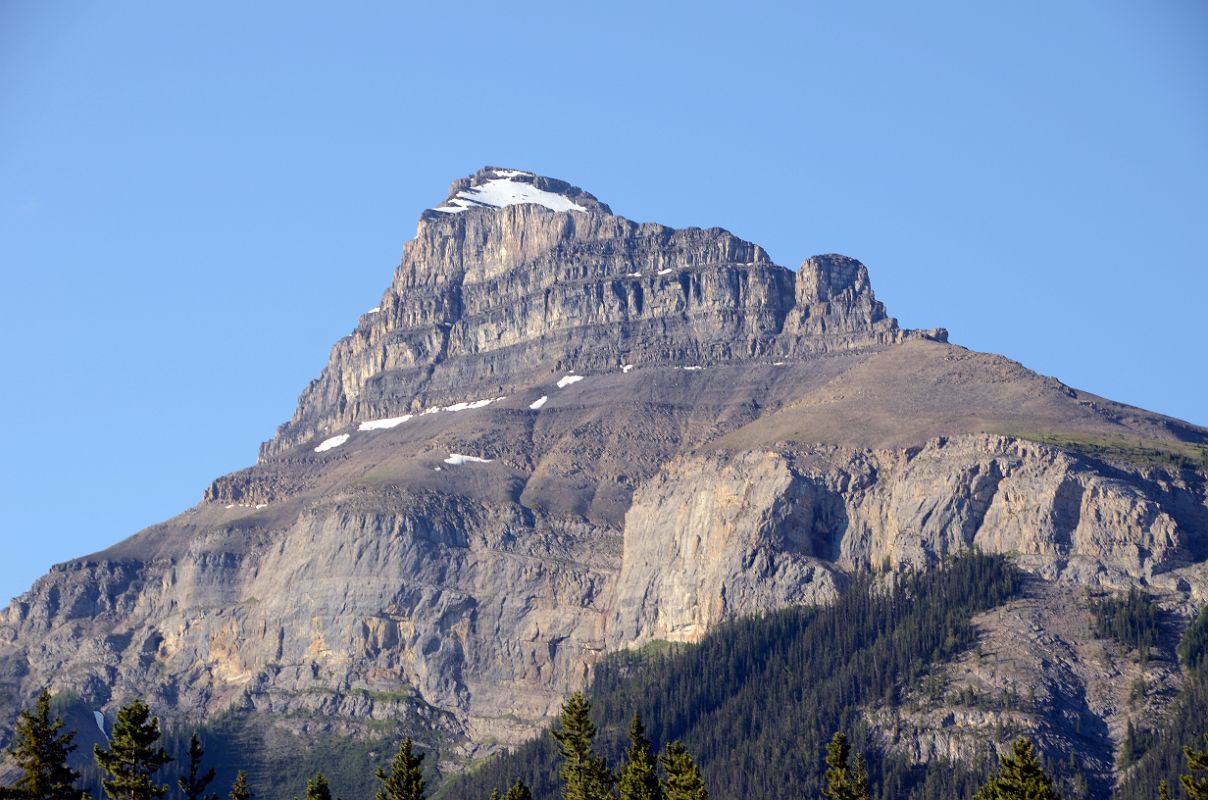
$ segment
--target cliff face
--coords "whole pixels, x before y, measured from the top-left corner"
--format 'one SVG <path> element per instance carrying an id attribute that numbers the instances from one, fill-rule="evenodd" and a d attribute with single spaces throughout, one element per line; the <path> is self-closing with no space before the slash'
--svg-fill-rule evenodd
<path id="1" fill-rule="evenodd" d="M 602 371 L 625 365 L 698 365 L 788 358 L 885 345 L 908 337 L 873 296 L 865 266 L 841 255 L 808 259 L 798 274 L 772 263 L 762 249 L 718 228 L 677 230 L 654 224 L 638 224 L 613 215 L 578 188 L 558 184 L 593 210 L 554 213 L 539 203 L 470 210 L 461 213 L 425 212 L 388 289 L 376 310 L 363 316 L 353 334 L 337 344 L 321 377 L 304 392 L 295 415 L 262 450 L 262 459 L 361 419 L 387 418 L 465 399 L 509 392 L 538 376 L 573 370 Z M 453 185 L 451 199 L 470 186 L 494 183 L 501 170 L 487 169 Z"/>
<path id="2" fill-rule="evenodd" d="M 400 720 L 418 736 L 440 735 L 450 755 L 474 755 L 523 738 L 584 680 L 600 653 L 657 639 L 694 640 L 720 620 L 794 603 L 825 602 L 852 569 L 929 565 L 967 547 L 1009 553 L 1053 587 L 1143 585 L 1164 592 L 1175 611 L 1205 600 L 1208 512 L 1204 473 L 1173 458 L 1208 442 L 1202 429 L 1081 393 L 1011 362 L 947 345 L 943 331 L 904 332 L 874 297 L 865 266 L 845 256 L 815 256 L 795 272 L 773 264 L 760 248 L 719 229 L 677 230 L 625 220 L 587 193 L 561 181 L 491 168 L 454 184 L 444 204 L 425 213 L 379 306 L 333 348 L 329 364 L 253 467 L 217 479 L 198 506 L 100 553 L 56 567 L 7 608 L 0 624 L 0 679 L 6 723 L 41 684 L 78 693 L 92 707 L 108 711 L 139 693 L 168 715 L 208 716 L 232 708 L 304 730 L 363 730 L 371 720 Z M 1077 453 L 1079 443 L 1099 446 L 1100 457 Z"/>
<path id="3" fill-rule="evenodd" d="M 857 569 L 928 567 L 966 549 L 1019 554 L 1018 562 L 1042 578 L 1090 586 L 1125 587 L 1136 581 L 1176 590 L 1178 580 L 1169 574 L 1194 565 L 1203 555 L 1208 519 L 1203 475 L 1171 479 L 1170 475 L 1113 469 L 1060 450 L 1012 438 L 966 435 L 899 450 L 859 449 L 831 446 L 792 446 L 773 451 L 699 454 L 676 459 L 641 488 L 626 517 L 625 543 L 608 643 L 615 648 L 656 640 L 694 640 L 718 620 L 797 602 L 822 602 L 833 589 L 835 574 Z"/>

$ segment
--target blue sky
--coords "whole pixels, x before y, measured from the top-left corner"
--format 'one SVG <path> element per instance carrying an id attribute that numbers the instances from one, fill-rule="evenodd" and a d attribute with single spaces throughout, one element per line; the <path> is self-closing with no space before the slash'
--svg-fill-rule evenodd
<path id="1" fill-rule="evenodd" d="M 643 3 L 192 3 L 9 0 L 0 5 L 0 259 L 4 274 L 2 434 L 0 603 L 23 590 L 53 563 L 100 549 L 195 503 L 213 477 L 248 464 L 360 313 L 376 304 L 420 211 L 443 199 L 450 181 L 489 163 L 561 177 L 590 190 L 626 217 L 675 225 L 722 226 L 763 245 L 779 263 L 794 267 L 811 254 L 840 251 L 864 260 L 888 309 L 909 327 L 948 326 L 954 343 L 1004 354 L 1076 387 L 1208 425 L 1204 337 L 1208 210 L 1208 7 L 1197 0 L 899 4 L 895 3 Z"/>

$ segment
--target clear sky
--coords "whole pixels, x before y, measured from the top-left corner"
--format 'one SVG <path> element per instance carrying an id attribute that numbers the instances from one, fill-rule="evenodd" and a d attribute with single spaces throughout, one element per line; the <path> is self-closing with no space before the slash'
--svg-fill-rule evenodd
<path id="1" fill-rule="evenodd" d="M 23 590 L 53 563 L 92 552 L 194 504 L 213 477 L 248 464 L 325 362 L 329 347 L 377 302 L 422 209 L 441 201 L 451 181 L 489 163 L 535 171 L 582 185 L 627 217 L 681 226 L 722 226 L 763 245 L 778 262 L 793 268 L 812 253 L 844 252 L 868 263 L 877 294 L 906 327 L 947 326 L 955 343 L 1004 354 L 1076 387 L 1208 425 L 1205 317 L 1208 213 L 1208 7 L 1201 0 L 1028 2 L 522 3 L 88 2 L 84 0 L 3 0 L 0 4 L 0 265 L 3 269 L 0 513 L 0 604 Z"/>

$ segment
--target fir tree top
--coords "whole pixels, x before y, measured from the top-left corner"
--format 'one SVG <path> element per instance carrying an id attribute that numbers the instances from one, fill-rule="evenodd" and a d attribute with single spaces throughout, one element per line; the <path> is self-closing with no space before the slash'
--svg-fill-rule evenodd
<path id="1" fill-rule="evenodd" d="M 167 794 L 168 786 L 159 784 L 153 779 L 156 772 L 172 759 L 158 743 L 160 738 L 158 717 L 151 717 L 149 707 L 140 698 L 119 709 L 107 749 L 94 745 L 94 756 L 97 763 L 110 777 L 102 780 L 102 786 L 111 800 L 154 800 Z"/>
<path id="2" fill-rule="evenodd" d="M 829 800 L 868 800 L 867 779 L 862 759 L 857 758 L 854 768 L 850 764 L 850 746 L 844 733 L 836 732 L 828 746 L 825 761 L 827 767 L 825 775 L 826 785 L 822 790 L 823 797 Z"/>
<path id="3" fill-rule="evenodd" d="M 240 769 L 237 773 L 229 795 L 229 800 L 252 800 L 254 794 L 248 784 L 246 772 Z"/>
<path id="4" fill-rule="evenodd" d="M 382 788 L 376 793 L 376 800 L 424 800 L 425 784 L 421 769 L 424 754 L 415 754 L 412 749 L 413 743 L 409 737 L 403 740 L 391 765 L 391 770 L 389 775 L 379 767 L 376 772 L 377 777 L 382 783 Z"/>
<path id="5" fill-rule="evenodd" d="M 82 791 L 74 786 L 79 775 L 66 764 L 69 754 L 76 749 L 72 741 L 75 732 L 60 733 L 65 723 L 60 716 L 51 717 L 50 706 L 51 697 L 48 689 L 43 688 L 37 697 L 33 708 L 21 712 L 15 726 L 13 744 L 9 751 L 21 774 L 12 787 L 6 787 L 4 794 L 8 797 L 24 800 L 79 800 Z"/>
<path id="6" fill-rule="evenodd" d="M 681 742 L 675 741 L 668 744 L 659 758 L 666 774 L 661 790 L 665 800 L 708 800 L 709 796 L 704 784 L 703 777 L 692 756 Z"/>
<path id="7" fill-rule="evenodd" d="M 660 782 L 656 773 L 656 765 L 651 743 L 645 736 L 645 731 L 639 715 L 635 713 L 630 726 L 630 743 L 625 752 L 626 759 L 620 775 L 619 786 L 621 800 L 663 800 Z"/>
<path id="8" fill-rule="evenodd" d="M 563 781 L 563 800 L 611 800 L 611 787 L 615 779 L 602 758 L 595 755 L 592 748 L 592 741 L 596 733 L 596 727 L 589 717 L 590 705 L 581 693 L 576 692 L 564 703 L 558 729 L 553 730 L 553 735 L 558 744 L 563 760 L 560 775 Z"/>
<path id="9" fill-rule="evenodd" d="M 1045 773 L 1038 761 L 1031 741 L 1025 738 L 1020 738 L 1013 743 L 1011 756 L 1000 756 L 1000 769 L 998 775 L 994 777 L 974 796 L 974 800 L 1061 800 L 1050 777 Z"/>
<path id="10" fill-rule="evenodd" d="M 204 755 L 204 749 L 198 735 L 195 731 L 191 737 L 188 751 L 189 763 L 187 775 L 181 775 L 177 782 L 184 800 L 218 800 L 218 796 L 214 794 L 205 795 L 205 790 L 215 777 L 215 770 L 212 768 L 199 775 L 201 768 L 201 761 Z"/>
<path id="11" fill-rule="evenodd" d="M 1205 751 L 1195 751 L 1190 747 L 1184 746 L 1184 752 L 1190 774 L 1180 775 L 1180 782 L 1191 800 L 1208 800 L 1208 775 L 1197 777 L 1196 772 L 1208 772 L 1208 733 L 1204 733 L 1203 738 Z"/>
<path id="12" fill-rule="evenodd" d="M 329 784 L 321 772 L 317 772 L 313 779 L 308 780 L 306 792 L 306 800 L 332 800 Z"/>
<path id="13" fill-rule="evenodd" d="M 517 778 L 515 782 L 507 791 L 503 796 L 503 800 L 532 800 L 532 794 L 529 788 L 521 779 Z"/>

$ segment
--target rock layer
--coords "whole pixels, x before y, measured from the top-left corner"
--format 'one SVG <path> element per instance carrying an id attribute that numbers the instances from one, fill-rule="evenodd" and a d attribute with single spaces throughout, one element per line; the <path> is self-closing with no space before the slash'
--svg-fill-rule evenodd
<path id="1" fill-rule="evenodd" d="M 700 365 L 804 357 L 833 351 L 884 346 L 916 334 L 901 330 L 873 295 L 866 268 L 854 259 L 834 255 L 809 258 L 796 273 L 772 263 L 761 248 L 718 228 L 676 230 L 652 223 L 638 224 L 614 215 L 591 197 L 590 211 L 553 212 L 536 204 L 474 208 L 455 214 L 426 211 L 377 310 L 363 316 L 353 334 L 337 343 L 322 376 L 303 393 L 296 414 L 261 451 L 264 459 L 359 420 L 392 417 L 429 407 L 510 391 L 527 375 L 575 371 L 599 371 L 624 365 Z M 450 196 L 501 171 L 489 168 L 453 186 Z M 559 183 L 581 200 L 582 190 Z M 937 330 L 924 334 L 942 340 L 947 334 Z"/>

